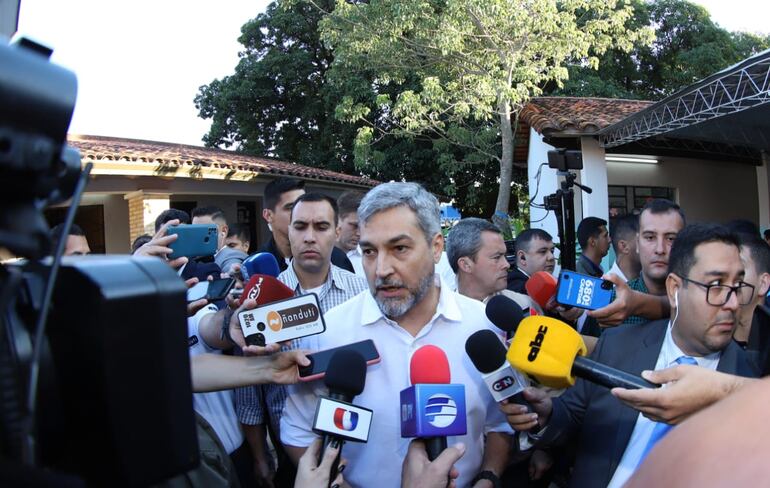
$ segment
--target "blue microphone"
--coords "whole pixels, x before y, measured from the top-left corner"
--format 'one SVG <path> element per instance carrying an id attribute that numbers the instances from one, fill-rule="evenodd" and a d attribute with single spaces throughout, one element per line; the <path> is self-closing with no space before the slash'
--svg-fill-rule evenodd
<path id="1" fill-rule="evenodd" d="M 465 397 L 464 385 L 458 384 L 449 384 L 450 378 L 449 364 L 445 352 L 436 346 L 428 345 L 422 347 L 415 352 L 410 363 L 410 377 L 412 386 L 400 392 L 401 418 L 401 437 L 407 438 L 416 437 L 424 439 L 429 460 L 434 461 L 447 447 L 447 436 L 465 435 L 467 431 Z"/>
<path id="2" fill-rule="evenodd" d="M 280 269 L 277 261 L 273 254 L 266 252 L 260 252 L 246 258 L 242 263 L 241 268 L 241 272 L 244 282 L 247 282 L 253 275 L 258 274 L 276 277 L 280 274 Z"/>

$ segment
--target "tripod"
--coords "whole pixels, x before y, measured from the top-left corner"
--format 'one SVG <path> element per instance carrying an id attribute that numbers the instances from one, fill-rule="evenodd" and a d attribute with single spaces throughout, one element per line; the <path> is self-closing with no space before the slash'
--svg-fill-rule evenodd
<path id="1" fill-rule="evenodd" d="M 592 193 L 592 189 L 575 181 L 576 177 L 575 173 L 567 171 L 558 171 L 557 176 L 565 176 L 561 183 L 561 188 L 554 193 L 544 197 L 544 207 L 548 210 L 553 210 L 557 220 L 557 229 L 559 240 L 561 244 L 561 268 L 575 271 L 576 263 L 576 258 L 575 245 L 576 241 L 575 230 L 574 199 L 574 186 L 578 187 L 588 194 Z"/>

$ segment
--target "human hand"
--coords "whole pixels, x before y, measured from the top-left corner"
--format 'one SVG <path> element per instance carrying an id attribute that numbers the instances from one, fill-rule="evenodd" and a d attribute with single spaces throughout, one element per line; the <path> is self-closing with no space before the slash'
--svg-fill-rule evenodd
<path id="1" fill-rule="evenodd" d="M 267 382 L 277 384 L 295 384 L 299 379 L 299 375 L 298 366 L 307 366 L 311 363 L 307 356 L 307 351 L 294 350 L 273 354 L 270 359 Z"/>
<path id="2" fill-rule="evenodd" d="M 553 465 L 554 461 L 552 456 L 547 452 L 540 449 L 535 449 L 530 459 L 529 466 L 529 476 L 531 480 L 539 480 Z"/>
<path id="3" fill-rule="evenodd" d="M 332 443 L 326 447 L 323 458 L 318 465 L 318 458 L 322 442 L 319 437 L 308 447 L 300 459 L 297 468 L 297 474 L 294 485 L 295 488 L 328 488 L 330 484 L 330 475 L 332 466 L 340 450 L 339 444 Z M 339 463 L 337 476 L 331 485 L 331 488 L 338 488 L 342 486 L 344 482 L 342 476 L 342 472 L 346 466 L 346 462 L 343 458 Z"/>
<path id="4" fill-rule="evenodd" d="M 254 309 L 257 305 L 256 301 L 252 299 L 248 299 L 241 305 L 237 308 L 230 318 L 229 327 L 229 331 L 230 337 L 235 344 L 241 347 L 245 356 L 260 356 L 272 354 L 279 351 L 281 347 L 281 343 L 268 344 L 264 347 L 249 345 L 245 342 L 245 337 L 241 328 L 240 322 L 238 317 L 240 313 L 246 310 Z"/>
<path id="5" fill-rule="evenodd" d="M 455 478 L 459 477 L 459 473 L 453 465 L 464 455 L 466 448 L 462 442 L 444 450 L 433 462 L 429 461 L 425 445 L 422 440 L 416 439 L 411 441 L 402 467 L 401 488 L 443 488 L 456 486 Z M 449 485 L 446 480 L 450 480 Z"/>
<path id="6" fill-rule="evenodd" d="M 275 488 L 274 481 L 276 473 L 272 463 L 265 459 L 261 458 L 254 460 L 254 474 L 258 486 L 266 488 Z"/>
<path id="7" fill-rule="evenodd" d="M 615 294 L 615 298 L 611 303 L 604 307 L 592 311 L 588 311 L 588 315 L 596 319 L 602 327 L 621 325 L 627 317 L 633 315 L 632 308 L 634 302 L 636 291 L 630 289 L 626 282 L 613 273 L 609 273 L 602 276 L 602 279 L 612 282 L 614 286 Z"/>
<path id="8" fill-rule="evenodd" d="M 168 261 L 167 255 L 171 254 L 173 250 L 167 246 L 178 239 L 178 234 L 173 234 L 167 235 L 167 230 L 169 226 L 176 225 L 180 223 L 178 219 L 173 219 L 162 225 L 152 238 L 152 239 L 137 249 L 134 253 L 135 256 L 148 256 L 159 257 L 169 262 L 167 263 L 174 269 L 178 269 L 188 262 L 187 257 L 181 257 Z"/>
<path id="9" fill-rule="evenodd" d="M 188 317 L 194 316 L 198 311 L 204 307 L 209 303 L 206 298 L 202 298 L 191 302 L 187 302 L 187 313 Z M 191 288 L 199 282 L 198 278 L 194 277 L 185 281 L 185 285 L 189 290 Z"/>
<path id="10" fill-rule="evenodd" d="M 514 430 L 521 431 L 528 431 L 539 425 L 542 427 L 546 425 L 552 411 L 552 402 L 550 397 L 544 390 L 534 387 L 527 387 L 523 392 L 524 399 L 528 402 L 532 409 L 532 413 L 527 406 L 515 403 L 509 399 L 503 400 L 499 407 L 506 417 L 509 424 Z"/>
<path id="11" fill-rule="evenodd" d="M 710 370 L 692 365 L 678 365 L 673 367 L 657 371 L 643 371 L 642 376 L 649 381 L 659 384 L 666 384 L 661 388 L 628 389 L 620 388 L 612 388 L 611 393 L 629 406 L 641 412 L 648 418 L 654 421 L 677 424 L 693 414 L 723 398 L 733 391 L 753 380 Z"/>
<path id="12" fill-rule="evenodd" d="M 565 309 L 557 310 L 560 317 L 569 323 L 573 323 L 579 319 L 583 314 L 585 310 L 575 307 Z"/>

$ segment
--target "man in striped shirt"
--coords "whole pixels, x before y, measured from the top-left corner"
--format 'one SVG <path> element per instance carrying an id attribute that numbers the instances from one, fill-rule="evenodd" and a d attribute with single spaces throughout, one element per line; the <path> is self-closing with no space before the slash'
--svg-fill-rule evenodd
<path id="1" fill-rule="evenodd" d="M 279 275 L 278 279 L 294 291 L 296 296 L 313 292 L 318 296 L 321 312 L 325 313 L 330 309 L 343 303 L 368 288 L 366 280 L 331 263 L 331 254 L 338 236 L 338 212 L 335 200 L 325 195 L 317 193 L 305 193 L 296 200 L 292 209 L 288 233 L 292 256 L 292 260 L 287 269 Z M 279 441 L 280 418 L 286 399 L 286 388 L 282 385 L 264 385 L 238 389 L 236 393 L 236 404 L 240 422 L 247 426 L 268 425 L 279 457 L 279 472 L 276 476 L 275 486 L 282 486 L 285 481 L 293 482 L 293 467 L 290 460 L 284 456 Z M 264 428 L 246 427 L 247 436 L 256 454 L 264 451 Z M 269 478 L 271 474 L 265 466 L 264 455 L 258 454 L 262 459 L 255 459 L 261 479 Z M 264 405 L 259 400 L 259 396 L 264 397 Z M 258 396 L 257 388 L 261 388 L 262 394 Z"/>

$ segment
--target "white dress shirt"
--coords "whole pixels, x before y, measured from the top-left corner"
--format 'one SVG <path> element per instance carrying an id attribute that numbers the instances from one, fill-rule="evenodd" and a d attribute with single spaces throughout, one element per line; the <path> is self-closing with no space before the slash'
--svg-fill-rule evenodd
<path id="1" fill-rule="evenodd" d="M 363 267 L 362 260 L 362 255 L 360 246 L 356 246 L 353 250 L 348 251 L 346 254 L 352 265 L 354 269 L 356 275 L 361 277 L 366 278 Z"/>
<path id="2" fill-rule="evenodd" d="M 608 272 L 609 273 L 613 273 L 622 279 L 624 282 L 628 282 L 628 279 L 623 272 L 617 263 L 617 261 L 615 261 L 612 266 Z"/>
<path id="3" fill-rule="evenodd" d="M 350 461 L 344 477 L 353 487 L 374 486 L 381 488 L 396 488 L 400 486 L 402 465 L 410 439 L 402 439 L 400 433 L 400 391 L 410 386 L 409 366 L 411 355 L 422 346 L 431 344 L 441 348 L 448 357 L 452 383 L 465 385 L 467 435 L 448 438 L 448 446 L 463 441 L 468 449 L 456 465 L 460 473 L 456 486 L 467 487 L 480 469 L 483 456 L 485 434 L 491 431 L 513 433 L 474 366 L 465 352 L 464 345 L 468 337 L 475 331 L 488 328 L 500 333 L 486 318 L 482 303 L 451 291 L 442 283 L 436 313 L 415 337 L 382 314 L 370 292 L 362 293 L 325 314 L 327 331 L 323 334 L 302 338 L 300 347 L 312 350 L 321 350 L 368 339 L 374 340 L 382 362 L 368 367 L 364 391 L 353 400 L 353 404 L 372 409 L 374 414 L 368 443 L 345 443 L 342 456 Z M 308 446 L 316 436 L 311 430 L 318 397 L 327 393 L 323 381 L 291 385 L 281 421 L 281 441 L 289 446 Z"/>
<path id="4" fill-rule="evenodd" d="M 607 488 L 621 488 L 635 471 L 639 464 L 655 427 L 656 423 L 648 419 L 639 413 L 633 431 L 622 458 Z M 670 322 L 654 369 L 658 370 L 677 365 L 676 360 L 686 355 L 675 343 L 672 337 L 672 328 Z M 702 357 L 693 357 L 700 367 L 716 370 L 721 356 L 721 351 Z"/>

